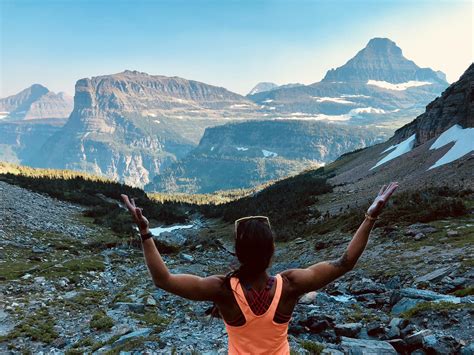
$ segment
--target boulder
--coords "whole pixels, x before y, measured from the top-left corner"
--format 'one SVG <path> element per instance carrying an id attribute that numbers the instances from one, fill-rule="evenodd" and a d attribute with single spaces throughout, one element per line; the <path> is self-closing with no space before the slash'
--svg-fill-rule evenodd
<path id="1" fill-rule="evenodd" d="M 350 338 L 356 337 L 358 336 L 362 327 L 362 323 L 344 323 L 346 324 L 342 324 L 336 325 L 334 329 L 337 335 L 339 336 L 352 337 Z"/>
<path id="2" fill-rule="evenodd" d="M 386 288 L 381 284 L 376 283 L 370 279 L 364 278 L 362 280 L 354 282 L 350 287 L 350 292 L 357 295 L 360 294 L 375 293 L 377 294 L 382 293 L 386 291 Z"/>
<path id="3" fill-rule="evenodd" d="M 419 277 L 415 279 L 415 282 L 431 282 L 440 280 L 444 277 L 452 273 L 456 268 L 457 267 L 449 266 L 447 267 L 439 268 L 429 273 Z"/>
<path id="4" fill-rule="evenodd" d="M 424 302 L 424 300 L 420 299 L 416 299 L 408 298 L 404 297 L 397 303 L 392 307 L 391 313 L 395 315 L 398 315 L 414 307 L 419 303 Z"/>
<path id="5" fill-rule="evenodd" d="M 423 339 L 428 336 L 432 334 L 431 330 L 425 329 L 414 333 L 413 334 L 408 336 L 404 339 L 407 345 L 412 349 L 422 348 L 423 344 Z"/>
<path id="6" fill-rule="evenodd" d="M 399 353 L 404 354 L 406 349 L 406 344 L 402 339 L 396 338 L 398 339 L 392 339 L 387 341 L 389 344 L 393 346 L 395 350 Z"/>
<path id="7" fill-rule="evenodd" d="M 346 338 L 348 337 L 341 337 L 341 347 L 345 354 L 354 355 L 396 355 L 397 353 L 393 346 L 389 343 L 385 341 L 369 340 Z"/>
<path id="8" fill-rule="evenodd" d="M 439 230 L 438 229 L 428 224 L 419 223 L 415 223 L 407 227 L 406 232 L 405 230 L 405 235 L 410 236 L 415 236 L 419 233 L 427 234 L 436 232 Z"/>
<path id="9" fill-rule="evenodd" d="M 369 322 L 371 323 L 367 324 L 367 334 L 371 336 L 378 335 L 384 333 L 385 330 L 383 324 L 382 324 L 379 322 Z"/>
<path id="10" fill-rule="evenodd" d="M 300 298 L 299 303 L 302 304 L 313 304 L 316 299 L 316 291 L 312 291 L 305 294 Z"/>
<path id="11" fill-rule="evenodd" d="M 461 355 L 474 355 L 474 342 L 468 344 L 463 347 L 462 348 L 460 352 Z"/>
<path id="12" fill-rule="evenodd" d="M 461 298 L 456 296 L 448 295 L 441 294 L 433 291 L 427 290 L 423 290 L 412 288 L 405 288 L 400 291 L 401 295 L 407 298 L 414 299 L 429 301 L 444 301 L 454 303 L 461 303 Z"/>
<path id="13" fill-rule="evenodd" d="M 187 240 L 184 236 L 175 232 L 163 232 L 158 235 L 153 237 L 157 246 L 161 253 L 167 254 L 168 253 L 175 253 L 182 249 L 185 244 Z"/>

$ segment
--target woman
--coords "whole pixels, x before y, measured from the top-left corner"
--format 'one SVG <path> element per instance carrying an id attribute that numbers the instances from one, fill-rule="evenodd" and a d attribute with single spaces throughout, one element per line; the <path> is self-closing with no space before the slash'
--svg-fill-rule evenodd
<path id="1" fill-rule="evenodd" d="M 288 324 L 297 301 L 305 293 L 316 290 L 328 284 L 352 269 L 364 250 L 368 241 L 369 234 L 377 217 L 399 184 L 395 182 L 383 186 L 372 204 L 366 212 L 364 220 L 354 235 L 346 250 L 339 259 L 332 261 L 323 261 L 304 269 L 289 269 L 271 278 L 267 273 L 275 248 L 272 230 L 268 218 L 263 216 L 254 216 L 242 218 L 235 222 L 235 251 L 240 264 L 239 269 L 227 275 L 217 275 L 203 277 L 187 274 L 171 274 L 163 261 L 150 233 L 148 220 L 142 215 L 142 210 L 125 195 L 121 195 L 139 229 L 142 237 L 145 260 L 155 285 L 171 293 L 196 301 L 212 301 L 216 304 L 223 319 L 229 336 L 229 354 L 289 354 L 289 345 L 287 337 Z"/>

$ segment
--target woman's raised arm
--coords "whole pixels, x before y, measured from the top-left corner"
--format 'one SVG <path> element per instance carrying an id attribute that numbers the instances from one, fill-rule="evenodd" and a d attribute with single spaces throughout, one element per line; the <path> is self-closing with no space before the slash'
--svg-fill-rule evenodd
<path id="1" fill-rule="evenodd" d="M 170 273 L 159 252 L 152 237 L 142 241 L 144 255 L 146 263 L 153 280 L 154 284 L 164 290 L 188 299 L 200 301 L 214 301 L 221 291 L 221 287 L 224 277 L 220 276 L 201 277 L 189 274 L 174 274 Z M 136 206 L 133 199 L 130 200 L 126 194 L 121 196 L 139 229 L 142 237 L 150 233 L 148 220 L 142 215 L 142 209 Z"/>
<path id="2" fill-rule="evenodd" d="M 399 183 L 393 182 L 386 186 L 385 184 L 366 213 L 366 217 L 356 232 L 344 253 L 337 260 L 320 262 L 305 269 L 293 269 L 285 271 L 282 275 L 285 275 L 291 284 L 291 289 L 295 294 L 300 295 L 307 292 L 316 290 L 324 286 L 353 269 L 364 250 L 367 244 L 369 235 L 376 218 L 381 212 L 390 197 L 397 188 Z"/>

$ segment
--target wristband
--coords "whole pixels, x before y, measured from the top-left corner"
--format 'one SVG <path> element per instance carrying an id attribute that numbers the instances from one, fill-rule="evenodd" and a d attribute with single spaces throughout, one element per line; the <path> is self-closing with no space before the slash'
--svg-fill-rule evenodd
<path id="1" fill-rule="evenodd" d="M 146 233 L 148 234 L 141 235 L 141 238 L 142 242 L 143 242 L 148 239 L 153 237 L 153 234 L 150 232 Z"/>
<path id="2" fill-rule="evenodd" d="M 367 213 L 365 213 L 365 218 L 371 221 L 373 221 L 377 220 L 378 217 L 373 217 L 371 216 Z"/>

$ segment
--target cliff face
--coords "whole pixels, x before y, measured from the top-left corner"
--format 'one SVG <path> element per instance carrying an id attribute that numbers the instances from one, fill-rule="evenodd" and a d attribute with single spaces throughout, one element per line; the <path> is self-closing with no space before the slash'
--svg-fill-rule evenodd
<path id="1" fill-rule="evenodd" d="M 43 86 L 38 84 L 35 84 L 15 95 L 0 99 L 0 111 L 5 120 L 11 121 L 24 120 L 57 119 L 66 119 L 71 113 L 73 106 L 73 102 L 71 97 L 64 93 L 53 93 Z"/>
<path id="2" fill-rule="evenodd" d="M 185 157 L 162 171 L 146 188 L 150 190 L 205 193 L 223 189 L 246 188 L 295 173 L 311 166 L 318 166 L 333 160 L 343 153 L 375 144 L 384 140 L 388 135 L 380 129 L 368 128 L 364 129 L 313 121 L 281 120 L 269 120 L 226 124 L 206 129 L 199 145 Z"/>
<path id="3" fill-rule="evenodd" d="M 441 96 L 426 106 L 426 111 L 413 121 L 396 131 L 393 140 L 396 141 L 401 141 L 416 133 L 416 141 L 418 145 L 422 144 L 431 139 L 438 136 L 447 129 L 457 123 L 464 128 L 474 127 L 474 64 L 471 64 L 459 80 L 451 85 L 443 92 Z"/>
<path id="4" fill-rule="evenodd" d="M 36 166 L 82 170 L 118 179 L 132 185 L 141 186 L 149 182 L 152 176 L 159 174 L 162 168 L 188 152 L 196 145 L 203 132 L 205 127 L 221 123 L 226 117 L 237 117 L 244 112 L 251 111 L 255 105 L 243 97 L 221 88 L 197 82 L 174 77 L 154 76 L 134 71 L 126 71 L 122 73 L 79 80 L 76 84 L 74 102 L 74 109 L 66 125 L 45 143 L 39 153 L 30 159 L 29 163 Z"/>

